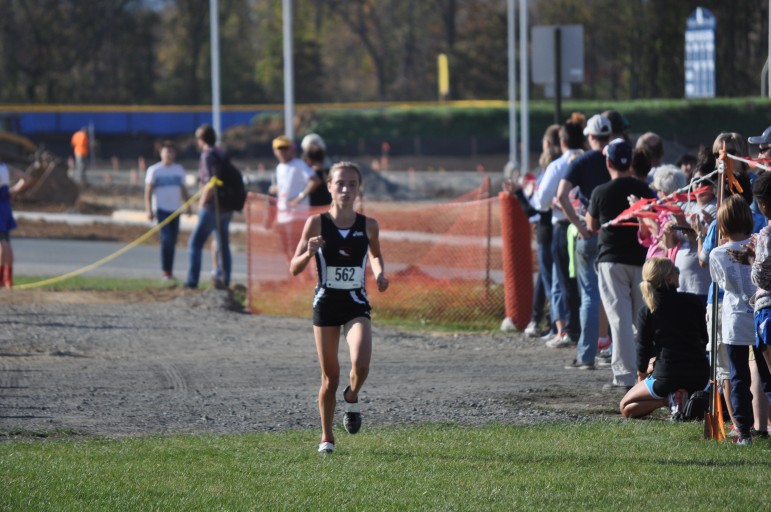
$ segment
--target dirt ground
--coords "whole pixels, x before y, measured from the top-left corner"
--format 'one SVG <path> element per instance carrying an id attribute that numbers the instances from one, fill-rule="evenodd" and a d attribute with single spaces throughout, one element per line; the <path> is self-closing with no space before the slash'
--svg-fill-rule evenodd
<path id="1" fill-rule="evenodd" d="M 319 373 L 310 320 L 254 315 L 241 312 L 227 291 L 170 289 L 129 292 L 0 291 L 0 438 L 69 435 L 94 437 L 178 433 L 240 433 L 318 427 L 317 396 Z M 547 349 L 541 341 L 510 333 L 457 334 L 406 331 L 374 325 L 374 355 L 370 376 L 361 395 L 365 425 L 399 425 L 434 422 L 476 425 L 493 422 L 515 424 L 605 416 L 617 418 L 621 394 L 601 391 L 602 384 L 611 380 L 610 368 L 591 371 L 564 370 L 564 365 L 572 360 L 575 351 Z M 130 241 L 144 231 L 112 226 L 79 228 L 23 222 L 13 236 L 53 236 Z M 341 344 L 341 390 L 347 383 L 347 351 Z M 128 198 L 112 198 L 107 201 L 124 208 Z M 95 207 L 110 208 L 102 199 Z"/>
<path id="2" fill-rule="evenodd" d="M 317 426 L 318 367 L 309 320 L 253 315 L 237 311 L 227 291 L 195 291 L 169 290 L 128 294 L 109 292 L 59 292 L 35 291 L 0 292 L 0 436 L 80 435 L 113 437 L 164 433 L 241 433 Z M 542 343 L 514 333 L 455 334 L 403 331 L 375 326 L 372 370 L 361 396 L 366 425 L 400 425 L 424 422 L 448 422 L 467 425 L 495 422 L 516 424 L 604 415 L 616 416 L 620 394 L 601 391 L 601 385 L 611 379 L 611 370 L 579 371 L 562 369 L 573 356 L 573 350 L 549 350 Z M 340 351 L 342 361 L 348 361 L 344 343 Z M 344 366 L 341 387 L 347 382 Z"/>

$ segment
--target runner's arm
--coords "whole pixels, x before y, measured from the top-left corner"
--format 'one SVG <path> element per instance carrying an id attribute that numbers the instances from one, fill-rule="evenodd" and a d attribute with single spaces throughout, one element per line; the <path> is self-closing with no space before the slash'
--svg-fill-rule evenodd
<path id="1" fill-rule="evenodd" d="M 308 264 L 313 258 L 316 252 L 324 245 L 324 241 L 321 235 L 321 220 L 319 215 L 314 215 L 308 218 L 303 229 L 302 235 L 290 264 L 290 271 L 294 277 L 304 271 Z"/>
<path id="2" fill-rule="evenodd" d="M 386 291 L 389 285 L 389 281 L 384 274 L 384 262 L 381 251 L 379 239 L 379 227 L 377 221 L 371 218 L 367 218 L 367 224 L 366 228 L 369 241 L 369 258 L 373 273 L 376 278 L 377 285 L 380 292 Z"/>

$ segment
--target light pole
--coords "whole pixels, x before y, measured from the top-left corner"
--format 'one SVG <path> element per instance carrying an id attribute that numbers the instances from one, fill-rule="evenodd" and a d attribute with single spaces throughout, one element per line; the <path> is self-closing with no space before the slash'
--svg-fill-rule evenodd
<path id="1" fill-rule="evenodd" d="M 507 0 L 507 18 L 508 52 L 508 88 L 509 110 L 509 162 L 516 170 L 519 166 L 517 159 L 517 148 L 516 109 L 516 81 L 515 58 L 515 0 Z"/>
<path id="2" fill-rule="evenodd" d="M 220 80 L 220 58 L 219 45 L 218 22 L 218 0 L 210 0 L 210 35 L 211 57 L 211 76 L 212 98 L 212 125 L 219 141 L 221 139 L 221 103 Z"/>
<path id="3" fill-rule="evenodd" d="M 294 140 L 294 129 L 293 125 L 294 109 L 293 59 L 292 42 L 292 5 L 291 0 L 283 0 L 282 4 L 283 32 L 284 81 L 284 112 L 285 134 L 290 140 Z"/>
<path id="4" fill-rule="evenodd" d="M 529 170 L 529 73 L 528 64 L 529 60 L 527 38 L 528 33 L 527 28 L 528 21 L 527 0 L 519 0 L 520 19 L 519 17 L 520 27 L 519 41 L 520 47 L 520 117 L 522 162 L 521 167 L 525 173 Z"/>

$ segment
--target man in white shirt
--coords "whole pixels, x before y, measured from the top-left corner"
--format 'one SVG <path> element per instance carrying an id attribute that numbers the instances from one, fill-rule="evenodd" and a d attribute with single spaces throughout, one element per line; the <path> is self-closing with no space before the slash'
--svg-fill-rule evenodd
<path id="1" fill-rule="evenodd" d="M 185 185 L 185 172 L 181 165 L 175 163 L 175 150 L 171 142 L 165 142 L 160 151 L 161 161 L 149 167 L 146 174 L 145 185 L 145 208 L 148 220 L 152 220 L 155 216 L 160 224 L 183 205 L 188 199 L 188 195 Z M 169 280 L 173 279 L 173 268 L 175 249 L 179 231 L 179 215 L 160 229 L 161 251 L 161 262 L 164 278 Z"/>
<path id="2" fill-rule="evenodd" d="M 310 209 L 310 201 L 308 196 L 318 187 L 322 185 L 315 173 L 305 162 L 294 156 L 294 148 L 288 137 L 281 135 L 273 140 L 272 146 L 275 155 L 279 162 L 276 168 L 276 183 L 270 187 L 270 193 L 277 195 L 277 210 L 276 227 L 280 237 L 282 249 L 290 262 L 294 254 L 302 234 L 302 230 Z"/>
<path id="3" fill-rule="evenodd" d="M 560 181 L 564 176 L 571 157 L 583 144 L 582 125 L 571 119 L 560 128 L 559 134 L 562 156 L 549 164 L 545 171 L 538 189 L 533 198 L 534 207 L 540 211 L 551 210 L 553 231 L 551 250 L 553 258 L 551 299 L 551 317 L 557 328 L 557 334 L 545 343 L 549 348 L 566 348 L 576 346 L 569 332 L 571 330 L 576 340 L 580 334 L 579 326 L 577 292 L 575 280 L 570 278 L 567 230 L 570 222 L 560 208 L 555 208 L 554 203 Z"/>

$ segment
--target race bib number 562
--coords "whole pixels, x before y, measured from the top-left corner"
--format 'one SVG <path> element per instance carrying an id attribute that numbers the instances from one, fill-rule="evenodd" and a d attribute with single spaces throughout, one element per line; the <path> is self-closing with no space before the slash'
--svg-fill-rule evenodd
<path id="1" fill-rule="evenodd" d="M 327 267 L 327 272 L 326 287 L 336 289 L 351 289 L 362 288 L 364 284 L 363 279 L 363 269 L 360 267 Z"/>

